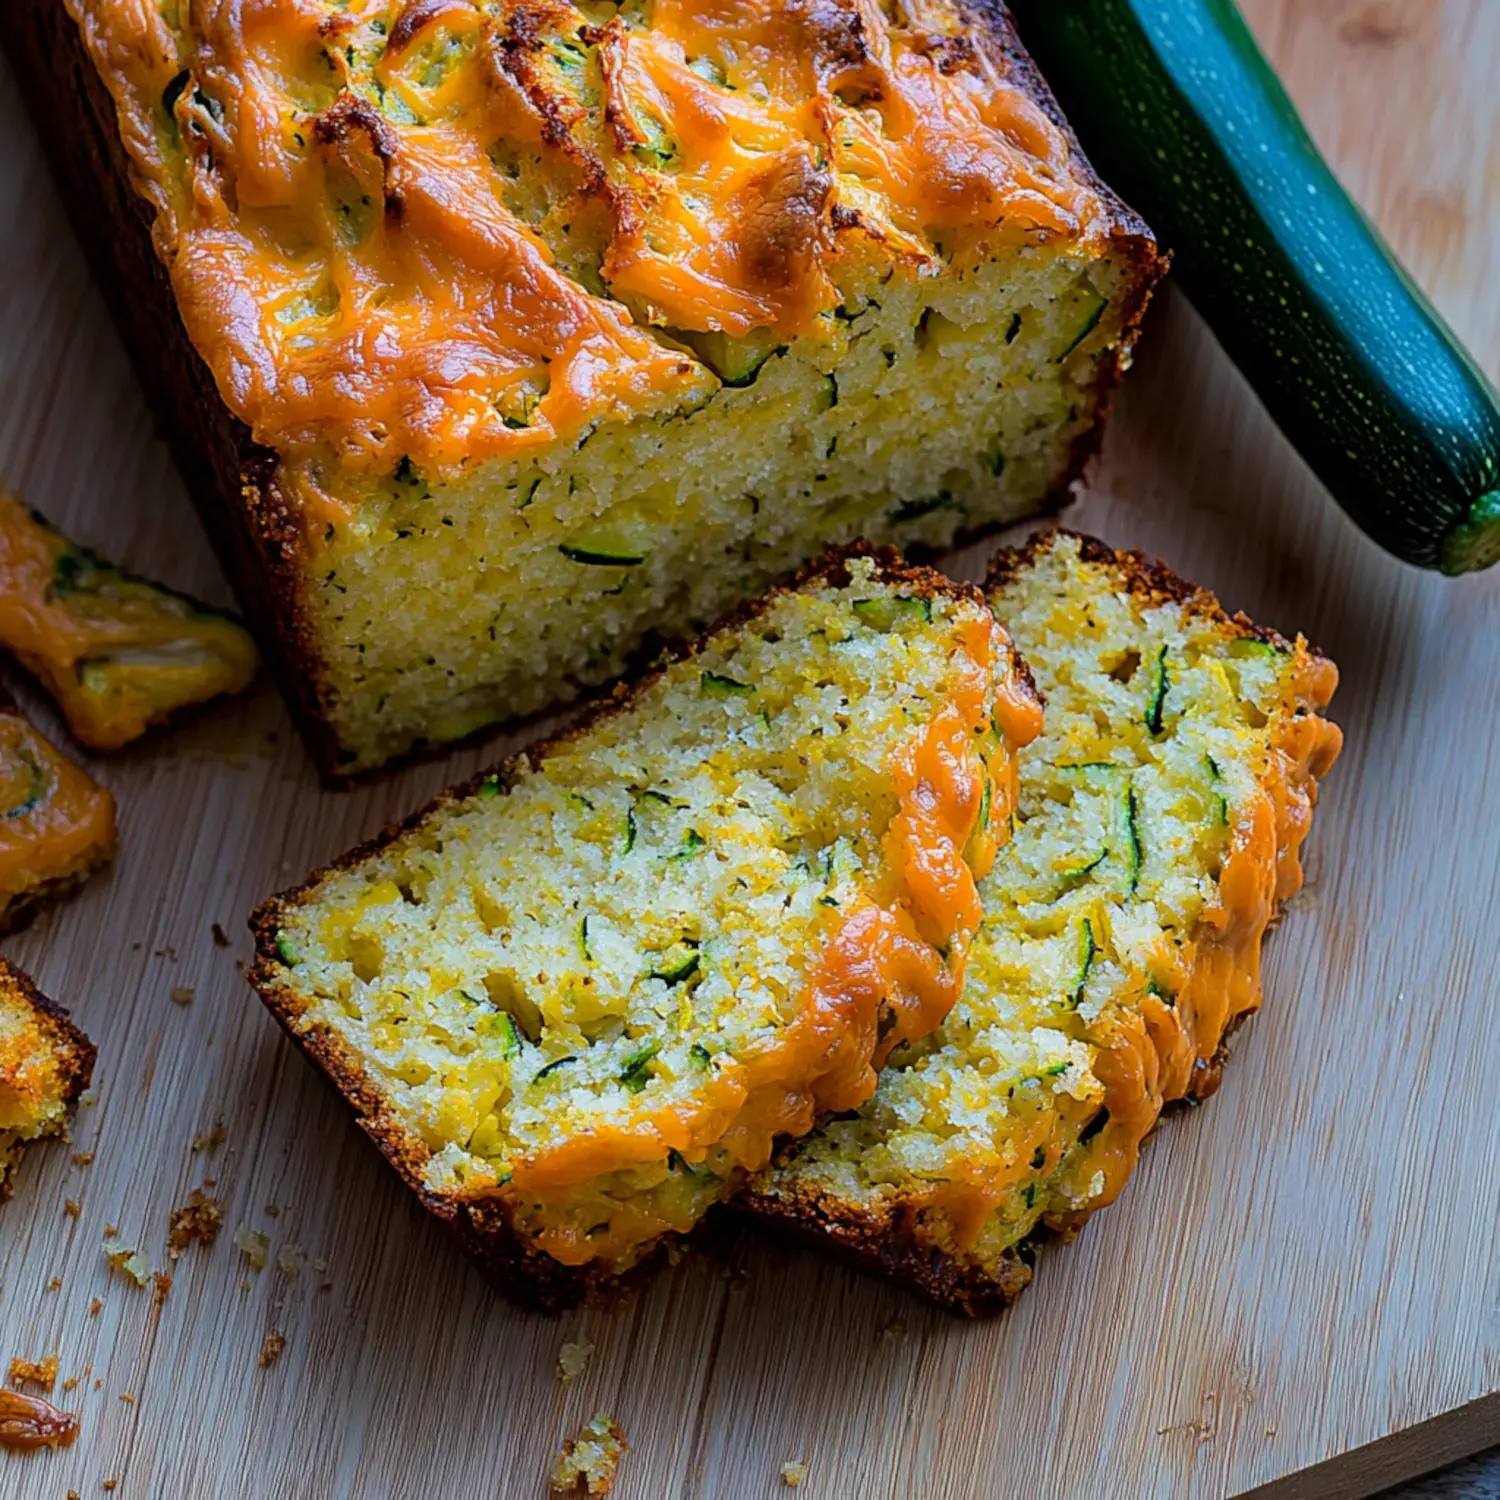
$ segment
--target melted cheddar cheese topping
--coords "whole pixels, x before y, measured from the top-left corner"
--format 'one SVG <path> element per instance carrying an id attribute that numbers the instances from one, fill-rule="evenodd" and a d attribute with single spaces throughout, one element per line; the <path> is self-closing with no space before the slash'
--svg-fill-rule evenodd
<path id="1" fill-rule="evenodd" d="M 39 889 L 79 877 L 112 855 L 116 835 L 114 797 L 56 749 L 15 707 L 0 704 L 0 915 Z"/>
<path id="2" fill-rule="evenodd" d="M 77 739 L 95 749 L 118 749 L 186 706 L 244 689 L 256 674 L 258 658 L 249 635 L 239 624 L 191 599 L 122 572 L 89 551 L 78 547 L 11 496 L 0 490 L 0 642 L 53 693 Z"/>
<path id="3" fill-rule="evenodd" d="M 65 0 L 111 93 L 187 330 L 231 411 L 285 458 L 284 483 L 303 499 L 329 498 L 342 474 L 390 475 L 404 459 L 441 478 L 476 460 L 524 458 L 557 440 L 577 440 L 591 424 L 674 410 L 712 394 L 718 382 L 675 335 L 839 339 L 842 285 L 963 268 L 1003 250 L 1102 233 L 1105 209 L 1074 172 L 1065 135 L 1010 76 L 1011 61 L 943 0 L 906 0 L 892 18 L 873 0 L 628 0 L 621 5 L 540 0 L 272 0 L 216 5 L 129 0 Z"/>

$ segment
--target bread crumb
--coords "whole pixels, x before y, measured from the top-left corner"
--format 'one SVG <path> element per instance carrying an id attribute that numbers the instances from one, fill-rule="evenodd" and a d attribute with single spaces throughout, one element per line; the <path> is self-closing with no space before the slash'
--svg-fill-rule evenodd
<path id="1" fill-rule="evenodd" d="M 629 1449 L 624 1433 L 609 1415 L 600 1411 L 573 1438 L 565 1439 L 552 1470 L 552 1482 L 555 1489 L 576 1494 L 581 1485 L 589 1496 L 607 1495 L 615 1483 L 621 1457 Z"/>
<path id="2" fill-rule="evenodd" d="M 102 1481 L 101 1486 L 105 1491 L 112 1491 L 118 1486 L 118 1479 L 107 1479 Z"/>
<path id="3" fill-rule="evenodd" d="M 212 939 L 214 946 L 221 948 L 227 948 L 231 945 L 229 937 L 220 923 L 214 922 L 211 928 Z"/>
<path id="4" fill-rule="evenodd" d="M 96 1317 L 102 1309 L 103 1305 L 102 1300 L 96 1297 L 92 1300 L 87 1312 L 88 1317 Z"/>
<path id="5" fill-rule="evenodd" d="M 274 1220 L 280 1217 L 281 1210 L 276 1204 L 265 1204 L 263 1210 L 266 1216 Z"/>
<path id="6" fill-rule="evenodd" d="M 880 1338 L 881 1342 L 898 1343 L 904 1338 L 905 1331 L 903 1323 L 898 1319 L 891 1319 L 881 1331 Z"/>
<path id="7" fill-rule="evenodd" d="M 78 1221 L 81 1213 L 81 1205 L 77 1200 L 69 1198 L 65 1200 L 64 1207 L 64 1216 Z"/>
<path id="8" fill-rule="evenodd" d="M 78 1103 L 79 1107 L 86 1108 L 94 1106 L 97 1102 L 98 1096 L 97 1087 L 90 1087 L 79 1094 Z M 94 1153 L 86 1153 L 91 1161 Z"/>
<path id="9" fill-rule="evenodd" d="M 781 1467 L 780 1473 L 783 1484 L 789 1487 L 798 1487 L 804 1483 L 807 1477 L 808 1471 L 806 1464 L 799 1460 L 786 1462 Z"/>
<path id="10" fill-rule="evenodd" d="M 29 1361 L 18 1357 L 10 1359 L 9 1378 L 11 1386 L 18 1388 L 24 1383 L 39 1385 L 44 1391 L 51 1391 L 56 1381 L 59 1363 L 58 1355 L 53 1354 L 40 1361 Z"/>
<path id="11" fill-rule="evenodd" d="M 594 1353 L 594 1343 L 586 1336 L 580 1336 L 577 1340 L 565 1342 L 560 1348 L 557 1371 L 559 1382 L 565 1387 L 584 1373 Z"/>
<path id="12" fill-rule="evenodd" d="M 62 1381 L 60 1389 L 65 1394 L 70 1392 L 78 1386 L 79 1382 L 78 1377 L 68 1377 Z"/>
<path id="13" fill-rule="evenodd" d="M 155 1284 L 154 1297 L 154 1305 L 158 1307 L 162 1306 L 171 1290 L 173 1283 L 173 1276 L 163 1273 L 154 1273 L 153 1279 Z"/>
<path id="14" fill-rule="evenodd" d="M 236 1232 L 236 1244 L 244 1258 L 257 1270 L 263 1269 L 266 1263 L 269 1249 L 269 1237 L 261 1232 L 242 1226 Z"/>
<path id="15" fill-rule="evenodd" d="M 188 1203 L 172 1211 L 169 1220 L 168 1253 L 170 1259 L 177 1260 L 188 1246 L 194 1242 L 201 1243 L 205 1249 L 211 1246 L 218 1234 L 223 1220 L 222 1210 L 216 1200 L 195 1189 L 190 1196 Z"/>
<path id="16" fill-rule="evenodd" d="M 135 1404 L 135 1397 L 128 1393 L 121 1393 L 119 1397 L 120 1401 L 131 1406 Z"/>
<path id="17" fill-rule="evenodd" d="M 118 1226 L 112 1223 L 106 1223 L 103 1232 L 103 1237 L 106 1239 L 117 1237 L 119 1232 Z"/>
<path id="18" fill-rule="evenodd" d="M 47 1284 L 46 1291 L 51 1292 L 56 1292 L 61 1290 L 63 1283 L 61 1276 L 53 1276 Z"/>
<path id="19" fill-rule="evenodd" d="M 172 989 L 171 996 L 173 1003 L 185 1007 L 191 1005 L 196 997 L 194 988 L 187 986 L 180 986 Z"/>
<path id="20" fill-rule="evenodd" d="M 276 1330 L 269 1330 L 266 1335 L 256 1363 L 260 1368 L 267 1369 L 274 1367 L 279 1359 L 285 1347 L 286 1339 L 282 1333 Z"/>
<path id="21" fill-rule="evenodd" d="M 91 1165 L 95 1158 L 95 1152 L 78 1152 L 73 1154 L 73 1160 L 74 1164 L 80 1167 L 87 1167 Z"/>
<path id="22" fill-rule="evenodd" d="M 192 1154 L 215 1151 L 227 1139 L 227 1132 L 223 1118 L 217 1118 L 208 1132 L 195 1135 L 191 1147 Z"/>
<path id="23" fill-rule="evenodd" d="M 305 1262 L 305 1251 L 297 1244 L 289 1242 L 280 1247 L 277 1257 L 277 1267 L 286 1276 L 295 1276 L 299 1274 Z"/>
<path id="24" fill-rule="evenodd" d="M 150 1278 L 149 1265 L 145 1258 L 135 1249 L 125 1246 L 106 1248 L 104 1252 L 111 1268 L 128 1277 L 141 1287 L 146 1287 Z"/>

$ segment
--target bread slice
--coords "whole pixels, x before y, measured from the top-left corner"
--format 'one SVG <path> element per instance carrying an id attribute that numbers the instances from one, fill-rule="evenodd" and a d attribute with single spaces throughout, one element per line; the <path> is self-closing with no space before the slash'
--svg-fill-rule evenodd
<path id="1" fill-rule="evenodd" d="M 9 695 L 0 688 L 0 933 L 22 927 L 42 905 L 68 893 L 113 859 L 116 849 L 116 818 L 114 797 L 38 732 Z"/>
<path id="2" fill-rule="evenodd" d="M 0 645 L 41 681 L 58 702 L 74 735 L 84 744 L 103 751 L 120 748 L 189 707 L 248 687 L 259 664 L 250 636 L 239 623 L 189 597 L 127 573 L 63 535 L 13 495 L 0 488 Z"/>
<path id="3" fill-rule="evenodd" d="M 0 1202 L 11 1195 L 15 1173 L 26 1143 L 63 1133 L 79 1096 L 89 1085 L 96 1054 L 93 1045 L 55 1004 L 37 990 L 29 977 L 0 958 Z"/>
<path id="4" fill-rule="evenodd" d="M 828 545 L 860 537 L 939 547 L 1060 501 L 1089 455 L 1161 262 L 1149 233 L 1095 178 L 995 0 L 923 0 L 922 5 L 692 6 L 682 0 L 482 5 L 147 6 L 125 0 L 7 0 L 0 27 L 119 319 L 246 607 L 326 772 L 353 773 L 612 682 L 651 636 L 685 637 Z"/>
<path id="5" fill-rule="evenodd" d="M 1222 613 L 1214 598 L 1137 553 L 1117 553 L 1090 539 L 1058 533 L 996 559 L 987 594 L 1032 668 L 1046 705 L 1044 735 L 1023 755 L 1015 834 L 980 887 L 986 911 L 958 1006 L 929 1038 L 898 1050 L 863 1108 L 816 1131 L 745 1194 L 743 1207 L 972 1315 L 999 1309 L 1029 1281 L 1033 1241 L 1043 1230 L 1069 1235 L 1122 1191 L 1144 1139 L 1169 1101 L 1203 1098 L 1217 1087 L 1227 1034 L 1261 1003 L 1260 951 L 1266 929 L 1302 882 L 1299 850 L 1309 830 L 1318 784 L 1340 751 L 1340 731 L 1320 717 L 1338 680 L 1334 665 L 1311 648 Z"/>
<path id="6" fill-rule="evenodd" d="M 978 591 L 879 553 L 838 555 L 749 608 L 570 732 L 458 790 L 255 914 L 259 958 L 250 978 L 283 1025 L 344 1092 L 388 1158 L 491 1273 L 519 1296 L 557 1305 L 630 1266 L 664 1235 L 684 1231 L 769 1159 L 774 1140 L 805 1133 L 819 1115 L 863 1103 L 889 1050 L 931 1031 L 956 999 L 979 910 L 975 886 L 1009 827 L 1016 748 L 1041 728 L 1028 680 Z"/>

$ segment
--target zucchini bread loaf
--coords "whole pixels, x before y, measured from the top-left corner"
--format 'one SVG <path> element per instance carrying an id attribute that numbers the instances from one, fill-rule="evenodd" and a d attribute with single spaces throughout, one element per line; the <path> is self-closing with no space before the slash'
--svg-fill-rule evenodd
<path id="1" fill-rule="evenodd" d="M 60 1009 L 38 992 L 29 977 L 0 959 L 0 1202 L 11 1195 L 14 1175 L 26 1143 L 62 1133 L 80 1094 L 89 1086 L 96 1050 Z"/>
<path id="2" fill-rule="evenodd" d="M 653 635 L 682 638 L 829 544 L 861 537 L 940 546 L 1060 499 L 1088 456 L 1160 263 L 1148 232 L 1094 177 L 995 0 L 744 0 L 713 6 L 674 0 L 266 0 L 254 6 L 153 5 L 129 0 L 7 0 L 0 22 L 120 317 L 243 598 L 326 771 L 353 773 L 610 682 Z"/>
<path id="3" fill-rule="evenodd" d="M 976 886 L 1010 827 L 1016 749 L 1040 731 L 1040 711 L 1006 637 L 977 590 L 859 551 L 826 561 L 793 588 L 773 593 L 562 737 L 460 790 L 255 914 L 259 958 L 250 978 L 283 1025 L 342 1090 L 390 1160 L 490 1273 L 520 1297 L 557 1305 L 630 1266 L 664 1235 L 685 1230 L 769 1161 L 774 1140 L 805 1133 L 819 1116 L 863 1103 L 888 1052 L 931 1031 L 956 1001 L 979 912 Z"/>
<path id="4" fill-rule="evenodd" d="M 972 946 L 963 997 L 936 1032 L 894 1052 L 873 1097 L 856 1113 L 824 1125 L 751 1187 L 743 1206 L 971 1315 L 999 1309 L 1029 1281 L 1033 1240 L 1041 1230 L 1070 1234 L 1121 1191 L 1165 1103 L 1213 1092 L 1229 1031 L 1259 1005 L 1261 940 L 1281 905 L 1301 887 L 1300 855 L 1319 785 L 1341 748 L 1340 730 L 1320 717 L 1337 683 L 1333 664 L 1306 646 L 1224 615 L 1213 598 L 1136 553 L 1116 553 L 1089 539 L 1060 534 L 996 559 L 988 596 L 1034 673 L 1045 702 L 1045 733 L 1023 754 L 1015 833 L 980 887 L 985 919 Z"/>

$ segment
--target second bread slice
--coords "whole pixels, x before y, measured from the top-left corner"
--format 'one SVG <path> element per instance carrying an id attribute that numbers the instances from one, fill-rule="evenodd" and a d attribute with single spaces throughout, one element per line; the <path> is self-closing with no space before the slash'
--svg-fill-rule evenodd
<path id="1" fill-rule="evenodd" d="M 663 1235 L 684 1231 L 768 1160 L 774 1141 L 804 1134 L 820 1116 L 862 1104 L 887 1053 L 932 1031 L 955 1001 L 980 913 L 976 887 L 1008 829 L 1016 784 L 1012 753 L 1040 730 L 1040 714 L 1024 672 L 978 591 L 882 554 L 840 554 L 749 609 L 574 731 L 460 790 L 257 914 L 259 960 L 251 978 L 281 1022 L 344 1092 L 388 1157 L 493 1275 L 532 1300 L 557 1304 L 632 1264 Z"/>

